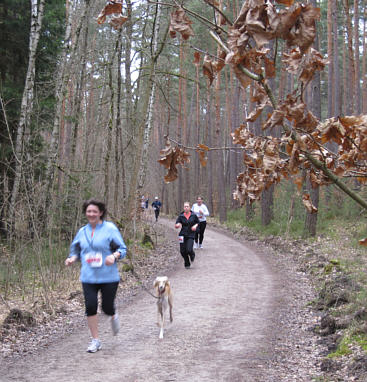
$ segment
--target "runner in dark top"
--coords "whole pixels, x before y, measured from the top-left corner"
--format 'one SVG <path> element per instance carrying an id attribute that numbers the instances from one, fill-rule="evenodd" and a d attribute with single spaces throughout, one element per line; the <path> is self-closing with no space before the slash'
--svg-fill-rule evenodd
<path id="1" fill-rule="evenodd" d="M 199 224 L 199 220 L 196 214 L 191 211 L 191 207 L 189 202 L 184 202 L 184 210 L 178 217 L 176 221 L 175 228 L 180 229 L 179 236 L 180 248 L 180 252 L 184 260 L 184 264 L 186 269 L 190 268 L 191 263 L 193 263 L 195 257 L 195 253 L 193 247 L 195 232 Z"/>

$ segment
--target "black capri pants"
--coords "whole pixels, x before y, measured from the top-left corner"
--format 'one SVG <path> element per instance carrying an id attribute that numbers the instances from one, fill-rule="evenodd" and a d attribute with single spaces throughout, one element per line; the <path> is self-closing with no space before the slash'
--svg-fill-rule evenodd
<path id="1" fill-rule="evenodd" d="M 102 300 L 102 309 L 105 314 L 111 316 L 115 315 L 115 304 L 114 302 L 119 282 L 114 282 L 110 283 L 95 284 L 89 283 L 82 283 L 85 301 L 85 308 L 86 316 L 92 316 L 97 314 L 98 304 L 98 291 L 101 290 Z"/>
<path id="2" fill-rule="evenodd" d="M 195 253 L 193 249 L 194 238 L 190 237 L 184 237 L 184 242 L 180 244 L 180 253 L 184 260 L 184 263 L 185 267 L 190 265 L 190 260 L 193 261 L 195 257 Z"/>
<path id="3" fill-rule="evenodd" d="M 195 243 L 198 243 L 199 240 L 199 244 L 202 244 L 204 236 L 204 232 L 206 227 L 206 221 L 200 221 L 197 229 L 195 233 Z"/>

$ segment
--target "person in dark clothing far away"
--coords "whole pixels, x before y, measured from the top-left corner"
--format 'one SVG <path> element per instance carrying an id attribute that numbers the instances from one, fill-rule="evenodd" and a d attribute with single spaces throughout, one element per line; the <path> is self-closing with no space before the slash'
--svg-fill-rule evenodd
<path id="1" fill-rule="evenodd" d="M 191 207 L 189 202 L 184 202 L 184 210 L 178 217 L 176 221 L 175 228 L 180 230 L 179 234 L 180 252 L 184 260 L 184 265 L 187 270 L 191 265 L 194 261 L 195 257 L 195 253 L 193 247 L 195 232 L 199 224 L 199 220 L 196 214 L 191 211 Z"/>
<path id="2" fill-rule="evenodd" d="M 154 202 L 152 204 L 153 210 L 154 208 L 156 222 L 158 221 L 158 217 L 160 212 L 160 208 L 162 205 L 162 204 L 159 200 L 158 196 L 156 196 Z"/>

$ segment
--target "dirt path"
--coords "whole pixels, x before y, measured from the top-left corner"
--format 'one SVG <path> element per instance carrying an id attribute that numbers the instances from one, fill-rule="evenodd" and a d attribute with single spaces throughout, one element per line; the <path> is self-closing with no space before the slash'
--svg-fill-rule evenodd
<path id="1" fill-rule="evenodd" d="M 285 296 L 278 274 L 270 269 L 265 261 L 244 245 L 224 234 L 207 229 L 203 249 L 195 251 L 197 255 L 192 269 L 184 269 L 181 257 L 176 269 L 169 274 L 174 294 L 174 323 L 168 326 L 163 340 L 158 339 L 159 330 L 155 323 L 156 317 L 156 305 L 152 297 L 143 291 L 127 306 L 119 305 L 121 330 L 117 338 L 111 335 L 109 323 L 105 317 L 100 315 L 100 337 L 104 348 L 97 353 L 91 355 L 85 351 L 89 338 L 87 327 L 51 345 L 46 349 L 0 368 L 0 382 L 12 381 L 109 382 L 178 381 L 182 382 L 203 381 L 265 381 L 267 361 L 274 356 L 272 345 L 276 323 L 274 315 Z"/>

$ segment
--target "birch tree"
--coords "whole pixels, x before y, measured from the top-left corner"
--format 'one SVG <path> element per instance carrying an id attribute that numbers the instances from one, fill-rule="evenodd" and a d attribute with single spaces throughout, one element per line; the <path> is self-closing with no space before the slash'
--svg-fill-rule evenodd
<path id="1" fill-rule="evenodd" d="M 30 132 L 30 123 L 34 99 L 34 85 L 36 66 L 36 56 L 44 12 L 44 8 L 45 0 L 30 0 L 31 12 L 31 20 L 29 46 L 29 52 L 28 67 L 21 105 L 20 117 L 17 129 L 17 135 L 14 154 L 16 162 L 14 182 L 12 189 L 9 213 L 9 233 L 12 235 L 16 219 L 16 206 L 18 199 L 21 179 L 24 175 L 24 167 L 28 159 L 27 154 Z"/>

